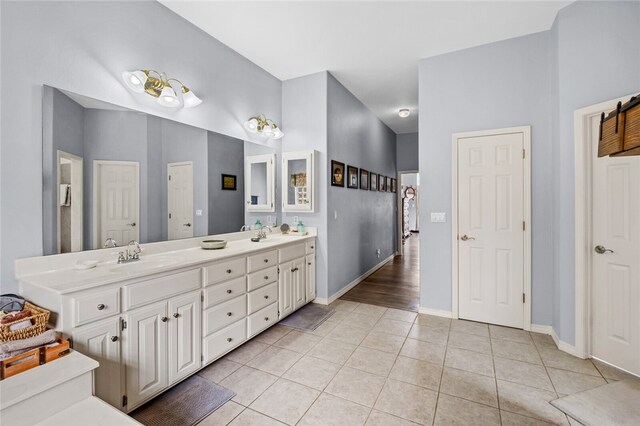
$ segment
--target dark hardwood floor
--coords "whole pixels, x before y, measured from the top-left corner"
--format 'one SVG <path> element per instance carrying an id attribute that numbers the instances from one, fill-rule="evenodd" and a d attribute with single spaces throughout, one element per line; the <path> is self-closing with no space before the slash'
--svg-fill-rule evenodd
<path id="1" fill-rule="evenodd" d="M 414 234 L 405 241 L 403 256 L 395 256 L 393 260 L 389 262 L 340 298 L 340 299 L 418 312 L 419 303 L 419 247 L 418 234 Z"/>

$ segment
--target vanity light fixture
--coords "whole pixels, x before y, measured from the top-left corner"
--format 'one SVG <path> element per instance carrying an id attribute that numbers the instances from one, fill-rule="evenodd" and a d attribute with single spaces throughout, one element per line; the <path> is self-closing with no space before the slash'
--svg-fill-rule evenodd
<path id="1" fill-rule="evenodd" d="M 262 113 L 261 115 L 249 118 L 244 124 L 245 128 L 252 133 L 256 133 L 266 137 L 274 139 L 278 139 L 283 138 L 284 134 L 274 121 L 265 117 Z"/>
<path id="2" fill-rule="evenodd" d="M 401 108 L 398 113 L 399 117 L 404 118 L 408 117 L 410 114 L 410 110 L 407 108 Z"/>
<path id="3" fill-rule="evenodd" d="M 170 82 L 175 81 L 181 86 L 182 102 L 183 108 L 192 108 L 203 102 L 190 89 L 177 79 L 173 78 L 167 78 L 166 74 L 153 70 L 136 70 L 134 71 L 127 71 L 123 72 L 122 77 L 125 84 L 129 89 L 136 93 L 145 93 L 156 98 L 159 104 L 166 107 L 174 108 L 180 106 L 180 101 L 175 91 Z"/>

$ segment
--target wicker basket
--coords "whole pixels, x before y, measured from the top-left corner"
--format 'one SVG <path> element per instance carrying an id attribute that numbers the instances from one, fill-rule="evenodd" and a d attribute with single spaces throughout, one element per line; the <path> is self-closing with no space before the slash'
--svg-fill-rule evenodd
<path id="1" fill-rule="evenodd" d="M 33 314 L 29 317 L 5 324 L 0 324 L 0 342 L 12 341 L 34 337 L 46 331 L 47 324 L 50 314 L 48 310 L 38 307 L 26 301 L 24 307 L 30 310 Z M 30 326 L 22 329 L 10 331 L 10 326 L 21 322 L 29 318 L 33 324 Z"/>

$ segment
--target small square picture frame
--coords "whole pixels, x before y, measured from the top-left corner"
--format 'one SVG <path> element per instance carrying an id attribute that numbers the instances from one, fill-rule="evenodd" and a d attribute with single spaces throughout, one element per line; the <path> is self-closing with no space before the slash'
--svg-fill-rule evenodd
<path id="1" fill-rule="evenodd" d="M 391 184 L 391 192 L 393 193 L 397 193 L 397 179 L 393 178 L 392 177 Z"/>
<path id="2" fill-rule="evenodd" d="M 382 175 L 379 175 L 378 182 L 378 190 L 381 192 L 385 192 L 386 190 L 386 177 Z"/>
<path id="3" fill-rule="evenodd" d="M 360 189 L 364 190 L 368 190 L 369 188 L 369 171 L 366 170 L 361 168 L 360 171 Z"/>
<path id="4" fill-rule="evenodd" d="M 377 191 L 378 189 L 378 174 L 376 173 L 370 173 L 370 190 L 373 191 Z"/>
<path id="5" fill-rule="evenodd" d="M 353 189 L 358 189 L 359 187 L 359 169 L 356 167 L 350 165 L 348 166 L 347 167 L 347 187 Z"/>
<path id="6" fill-rule="evenodd" d="M 331 186 L 344 187 L 345 185 L 345 164 L 341 162 L 335 160 L 331 160 L 331 168 L 330 172 L 331 178 Z"/>
<path id="7" fill-rule="evenodd" d="M 387 176 L 386 179 L 386 192 L 392 192 L 391 188 L 392 184 L 392 178 Z"/>
<path id="8" fill-rule="evenodd" d="M 236 191 L 237 189 L 237 176 L 235 175 L 225 174 L 221 174 L 221 189 L 224 190 L 231 190 Z"/>

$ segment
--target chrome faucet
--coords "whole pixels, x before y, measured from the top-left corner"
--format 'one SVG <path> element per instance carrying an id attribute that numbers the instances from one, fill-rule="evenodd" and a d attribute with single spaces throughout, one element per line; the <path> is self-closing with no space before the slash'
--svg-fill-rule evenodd
<path id="1" fill-rule="evenodd" d="M 266 229 L 267 231 L 268 229 L 269 233 L 273 233 L 272 232 L 271 228 L 267 226 L 264 226 L 259 229 L 257 233 L 257 238 L 260 239 L 266 239 L 267 237 Z"/>
<path id="2" fill-rule="evenodd" d="M 242 225 L 241 229 L 240 227 L 240 232 L 246 231 L 250 230 L 250 227 L 249 226 L 245 224 L 246 225 Z"/>
<path id="3" fill-rule="evenodd" d="M 125 251 L 119 252 L 119 256 L 117 262 L 118 264 L 127 263 L 140 260 L 139 253 L 140 255 L 141 249 L 139 244 L 136 240 L 131 240 L 128 245 Z"/>
<path id="4" fill-rule="evenodd" d="M 116 241 L 112 238 L 110 237 L 106 239 L 103 246 L 104 248 L 117 247 L 118 245 Z"/>

